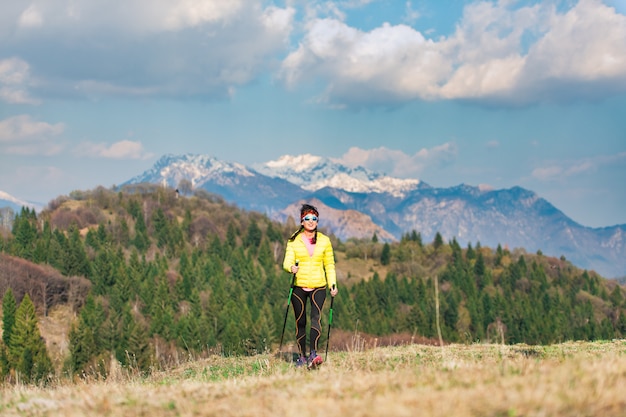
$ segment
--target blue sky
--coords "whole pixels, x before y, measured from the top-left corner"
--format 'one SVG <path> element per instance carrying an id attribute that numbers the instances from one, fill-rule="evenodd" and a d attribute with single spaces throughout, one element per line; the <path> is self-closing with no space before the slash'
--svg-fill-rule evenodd
<path id="1" fill-rule="evenodd" d="M 305 153 L 333 158 L 351 166 L 360 165 L 401 178 L 418 178 L 438 188 L 464 184 L 500 188 L 519 186 L 530 189 L 585 226 L 602 227 L 626 222 L 626 0 L 476 1 L 407 1 L 373 0 L 316 1 L 198 0 L 129 0 L 114 2 L 107 0 L 13 0 L 0 5 L 0 189 L 18 198 L 43 203 L 73 190 L 116 185 L 144 171 L 164 154 L 199 153 L 249 165 Z"/>

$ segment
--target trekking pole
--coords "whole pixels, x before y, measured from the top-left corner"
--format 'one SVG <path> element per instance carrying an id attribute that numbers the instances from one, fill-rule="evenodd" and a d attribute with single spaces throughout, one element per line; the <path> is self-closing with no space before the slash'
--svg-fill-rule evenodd
<path id="1" fill-rule="evenodd" d="M 329 313 L 329 321 L 328 326 L 327 341 L 326 346 L 325 357 L 324 361 L 326 361 L 327 357 L 329 344 L 330 336 L 330 332 L 332 324 L 333 314 L 333 305 L 335 297 L 333 295 L 331 298 L 331 303 Z M 333 291 L 335 287 L 335 285 L 333 285 Z"/>
<path id="2" fill-rule="evenodd" d="M 292 279 L 289 294 L 288 301 L 285 313 L 284 320 L 283 328 L 282 330 L 280 343 L 279 352 L 282 351 L 282 347 L 284 334 L 286 325 L 290 303 L 290 302 L 294 287 L 296 274 L 294 272 L 292 275 Z M 295 265 L 298 266 L 298 262 L 296 259 Z"/>

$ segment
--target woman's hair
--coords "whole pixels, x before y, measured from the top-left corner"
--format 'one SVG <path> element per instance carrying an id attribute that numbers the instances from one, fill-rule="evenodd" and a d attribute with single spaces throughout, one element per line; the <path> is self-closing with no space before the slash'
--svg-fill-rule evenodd
<path id="1" fill-rule="evenodd" d="M 319 213 L 316 207 L 313 206 L 308 204 L 303 204 L 300 210 L 300 219 L 302 220 L 307 214 L 311 213 L 318 217 L 319 217 Z"/>
<path id="2" fill-rule="evenodd" d="M 307 214 L 311 213 L 319 218 L 319 213 L 316 207 L 308 204 L 302 204 L 300 211 L 300 219 L 301 223 L 303 219 Z M 304 230 L 304 225 L 303 227 L 302 223 L 297 231 L 293 233 L 289 239 L 289 241 L 294 241 L 297 236 Z M 311 243 L 315 244 L 317 237 L 317 227 L 316 227 L 314 235 L 312 239 L 311 238 Z"/>

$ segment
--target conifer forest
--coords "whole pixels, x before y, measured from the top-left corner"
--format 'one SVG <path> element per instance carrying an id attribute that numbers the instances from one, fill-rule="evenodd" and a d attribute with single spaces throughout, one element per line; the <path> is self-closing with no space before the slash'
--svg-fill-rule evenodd
<path id="1" fill-rule="evenodd" d="M 111 360 L 146 373 L 164 367 L 173 358 L 183 355 L 250 355 L 276 351 L 281 336 L 291 278 L 282 268 L 285 243 L 298 225 L 294 218 L 282 224 L 256 212 L 247 212 L 225 202 L 221 197 L 201 191 L 181 195 L 169 188 L 143 184 L 117 190 L 101 187 L 56 198 L 40 214 L 26 207 L 14 215 L 12 226 L 0 229 L 0 296 L 2 300 L 2 337 L 0 343 L 0 370 L 3 381 L 12 382 L 19 374 L 22 381 L 43 382 L 53 374 L 77 378 L 87 372 L 97 372 L 105 379 Z M 335 252 L 339 292 L 334 302 L 332 330 L 380 337 L 416 338 L 444 343 L 552 344 L 567 341 L 607 340 L 626 337 L 624 287 L 593 272 L 579 269 L 563 258 L 525 252 L 522 248 L 482 247 L 479 241 L 462 248 L 455 239 L 446 241 L 439 235 L 431 242 L 423 242 L 419 231 L 410 230 L 397 242 L 382 242 L 378 238 L 339 240 L 324 229 L 323 220 L 319 228 L 331 236 Z M 38 320 L 59 305 L 70 306 L 75 314 L 69 328 L 66 353 L 61 364 L 54 366 L 38 328 Z M 293 340 L 294 320 L 290 310 L 284 339 Z M 327 326 L 329 298 L 323 316 L 323 326 Z M 326 331 L 320 346 L 326 345 Z M 331 350 L 342 347 L 331 343 Z"/>

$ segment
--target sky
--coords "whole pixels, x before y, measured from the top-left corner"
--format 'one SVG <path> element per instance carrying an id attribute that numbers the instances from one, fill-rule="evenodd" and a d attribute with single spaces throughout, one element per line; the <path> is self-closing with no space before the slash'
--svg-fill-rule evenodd
<path id="1" fill-rule="evenodd" d="M 626 0 L 467 1 L 344 0 L 340 1 L 184 0 L 11 0 L 0 3 L 0 190 L 26 201 L 45 203 L 72 191 L 115 186 L 147 170 L 164 154 L 204 154 L 249 166 L 278 159 L 284 155 L 310 154 L 327 157 L 350 166 L 361 166 L 399 178 L 417 178 L 437 188 L 462 184 L 497 189 L 519 186 L 533 191 L 585 227 L 605 227 L 626 222 Z"/>

